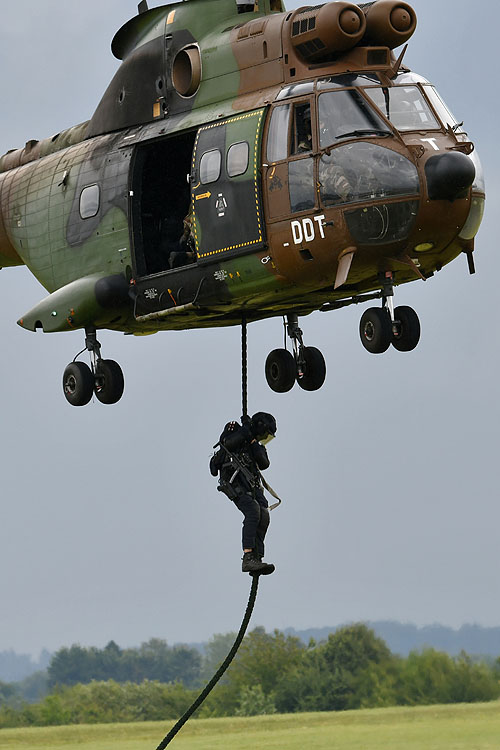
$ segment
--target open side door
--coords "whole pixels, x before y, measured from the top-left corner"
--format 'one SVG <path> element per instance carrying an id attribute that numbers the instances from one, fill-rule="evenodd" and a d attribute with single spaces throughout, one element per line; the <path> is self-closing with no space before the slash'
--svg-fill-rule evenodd
<path id="1" fill-rule="evenodd" d="M 194 220 L 193 224 L 198 262 L 203 263 L 217 261 L 255 251 L 264 247 L 266 238 L 260 185 L 261 143 L 265 109 L 240 115 L 200 128 L 194 145 L 191 179 L 191 192 Z"/>

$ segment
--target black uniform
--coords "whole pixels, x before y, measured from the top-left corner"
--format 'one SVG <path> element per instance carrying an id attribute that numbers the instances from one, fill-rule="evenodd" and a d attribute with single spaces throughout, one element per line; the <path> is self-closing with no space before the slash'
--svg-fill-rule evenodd
<path id="1" fill-rule="evenodd" d="M 258 442 L 258 439 L 274 433 L 276 429 L 275 423 L 272 417 L 271 428 L 261 435 L 263 428 L 256 415 L 249 423 L 242 426 L 235 421 L 227 424 L 220 438 L 220 448 L 210 461 L 210 469 L 213 476 L 220 475 L 218 489 L 226 494 L 234 503 L 244 516 L 242 538 L 242 550 L 252 550 L 257 559 L 264 557 L 264 542 L 270 519 L 267 500 L 263 491 L 259 470 L 266 470 L 270 464 L 266 448 Z"/>

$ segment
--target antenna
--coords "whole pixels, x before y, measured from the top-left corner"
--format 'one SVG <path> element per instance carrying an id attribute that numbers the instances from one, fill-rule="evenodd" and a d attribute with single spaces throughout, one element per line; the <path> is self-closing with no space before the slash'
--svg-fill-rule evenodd
<path id="1" fill-rule="evenodd" d="M 400 69 L 405 55 L 409 45 L 407 44 L 406 44 L 403 49 L 398 59 L 395 63 L 392 68 L 392 74 L 393 72 L 392 78 L 396 78 Z"/>
<path id="2" fill-rule="evenodd" d="M 138 11 L 139 15 L 144 13 L 148 11 L 149 9 L 147 0 L 141 0 L 141 1 L 138 6 Z"/>

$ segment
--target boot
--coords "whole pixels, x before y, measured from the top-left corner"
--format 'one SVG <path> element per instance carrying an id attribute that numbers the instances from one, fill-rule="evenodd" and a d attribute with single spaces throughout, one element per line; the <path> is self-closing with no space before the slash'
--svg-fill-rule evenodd
<path id="1" fill-rule="evenodd" d="M 261 561 L 259 557 L 253 552 L 244 553 L 242 560 L 242 572 L 247 572 L 251 575 L 268 575 L 274 572 L 274 566 Z"/>
<path id="2" fill-rule="evenodd" d="M 261 572 L 261 575 L 268 575 L 272 574 L 275 570 L 275 568 L 274 564 L 271 564 L 263 562 L 263 555 L 256 554 L 257 559 L 264 565 L 266 566 L 266 569 Z"/>

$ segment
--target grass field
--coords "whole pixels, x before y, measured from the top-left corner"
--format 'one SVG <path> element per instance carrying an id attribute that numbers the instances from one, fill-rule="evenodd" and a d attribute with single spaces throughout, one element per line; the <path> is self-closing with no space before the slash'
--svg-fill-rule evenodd
<path id="1" fill-rule="evenodd" d="M 320 713 L 227 719 L 191 720 L 168 746 L 182 750 L 279 750 L 500 750 L 500 702 L 484 704 L 381 709 L 332 713 Z M 154 750 L 172 726 L 168 723 L 153 723 L 62 727 L 32 729 L 0 730 L 0 749 L 7 750 L 30 748 L 44 750 Z"/>

